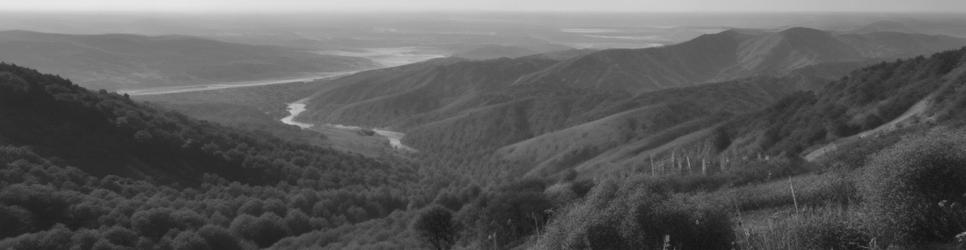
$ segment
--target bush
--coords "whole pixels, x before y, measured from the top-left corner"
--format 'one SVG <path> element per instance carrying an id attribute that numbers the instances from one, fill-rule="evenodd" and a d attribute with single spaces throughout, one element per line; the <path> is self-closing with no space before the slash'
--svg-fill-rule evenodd
<path id="1" fill-rule="evenodd" d="M 239 239 L 226 229 L 218 226 L 207 225 L 198 230 L 198 234 L 203 238 L 212 249 L 254 249 L 255 247 Z"/>
<path id="2" fill-rule="evenodd" d="M 587 239 L 590 249 L 597 250 L 615 250 L 626 249 L 628 248 L 623 237 L 620 233 L 619 229 L 615 226 L 616 222 L 609 221 L 609 222 L 593 225 L 587 230 Z"/>
<path id="3" fill-rule="evenodd" d="M 283 219 L 272 213 L 268 212 L 259 217 L 254 217 L 246 214 L 238 217 L 232 222 L 230 227 L 232 231 L 241 236 L 256 243 L 260 247 L 267 247 L 281 239 L 289 235 L 289 230 L 283 223 Z"/>
<path id="4" fill-rule="evenodd" d="M 752 232 L 742 239 L 741 249 L 761 249 L 765 250 L 778 249 L 825 249 L 846 250 L 875 249 L 870 247 L 871 236 L 858 219 L 860 215 L 838 208 L 821 208 L 808 210 L 794 214 L 768 223 L 773 226 Z"/>
<path id="5" fill-rule="evenodd" d="M 797 221 L 789 231 L 797 238 L 801 240 L 801 246 L 805 249 L 825 249 L 848 250 L 855 250 L 868 249 L 868 243 L 871 241 L 869 235 L 858 225 L 849 222 L 840 217 L 832 216 L 819 216 L 801 221 Z"/>
<path id="6" fill-rule="evenodd" d="M 963 203 L 963 195 L 966 191 L 966 152 L 962 152 L 966 145 L 966 141 L 964 135 L 940 132 L 906 140 L 876 155 L 866 171 L 861 188 L 866 199 L 872 228 L 876 229 L 875 235 L 882 241 L 891 240 L 893 244 L 908 245 L 951 240 L 956 234 L 966 230 L 956 220 L 960 219 L 941 205 L 942 200 L 948 204 Z"/>
<path id="7" fill-rule="evenodd" d="M 211 248 L 203 238 L 193 231 L 184 231 L 179 234 L 174 238 L 173 243 L 173 248 L 176 250 L 210 250 Z"/>
<path id="8" fill-rule="evenodd" d="M 702 250 L 731 249 L 734 236 L 729 216 L 722 209 L 708 208 L 678 200 L 668 200 L 657 206 L 645 204 L 639 207 L 635 213 L 635 220 L 641 229 L 640 234 L 644 234 L 644 249 L 660 249 L 664 243 L 665 237 L 669 237 L 671 246 L 675 249 L 685 250 L 690 249 Z"/>
<path id="9" fill-rule="evenodd" d="M 437 205 L 429 208 L 423 212 L 417 217 L 412 225 L 412 229 L 420 240 L 430 245 L 435 249 L 450 249 L 456 240 L 457 233 L 457 228 L 453 221 L 453 215 L 451 211 L 443 207 Z"/>
<path id="10" fill-rule="evenodd" d="M 0 238 L 5 238 L 19 235 L 28 232 L 30 229 L 32 224 L 31 220 L 32 214 L 28 211 L 18 206 L 8 206 L 0 204 L 0 225 L 4 225 L 0 229 Z"/>
<path id="11" fill-rule="evenodd" d="M 150 237 L 154 239 L 158 239 L 168 232 L 170 229 L 177 228 L 179 225 L 172 215 L 173 211 L 172 209 L 164 208 L 158 208 L 134 213 L 131 217 L 131 227 L 144 236 Z"/>

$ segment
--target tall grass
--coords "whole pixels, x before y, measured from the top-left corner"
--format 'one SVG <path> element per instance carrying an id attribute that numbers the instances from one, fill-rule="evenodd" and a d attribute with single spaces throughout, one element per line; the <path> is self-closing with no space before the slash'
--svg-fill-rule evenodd
<path id="1" fill-rule="evenodd" d="M 827 207 L 808 208 L 798 212 L 793 212 L 789 215 L 768 219 L 766 227 L 757 229 L 747 228 L 740 229 L 737 238 L 740 249 L 785 250 L 800 250 L 823 249 L 848 250 L 871 249 L 875 245 L 870 234 L 861 221 L 863 215 L 853 210 L 831 206 Z"/>

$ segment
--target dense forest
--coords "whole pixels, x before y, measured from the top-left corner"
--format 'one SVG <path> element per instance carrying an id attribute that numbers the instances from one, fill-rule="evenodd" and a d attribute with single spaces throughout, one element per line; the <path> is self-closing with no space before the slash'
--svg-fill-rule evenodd
<path id="1" fill-rule="evenodd" d="M 286 142 L 257 131 L 243 131 L 192 119 L 180 114 L 134 102 L 127 97 L 113 93 L 87 91 L 62 78 L 3 63 L 0 68 L 0 153 L 3 163 L 0 219 L 3 226 L 1 249 L 68 249 L 75 245 L 81 248 L 194 249 L 206 245 L 216 249 L 267 247 L 284 237 L 383 217 L 397 210 L 405 210 L 410 204 L 409 186 L 417 180 L 411 165 L 384 160 L 376 160 L 323 148 Z"/>

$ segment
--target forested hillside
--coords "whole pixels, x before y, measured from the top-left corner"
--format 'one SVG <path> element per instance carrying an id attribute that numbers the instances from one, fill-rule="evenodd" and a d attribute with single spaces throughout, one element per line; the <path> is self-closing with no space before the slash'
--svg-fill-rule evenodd
<path id="1" fill-rule="evenodd" d="M 73 246 L 82 249 L 128 248 L 145 249 L 252 249 L 270 246 L 280 239 L 317 230 L 327 230 L 386 216 L 396 211 L 406 210 L 418 190 L 408 188 L 420 179 L 408 164 L 366 158 L 329 149 L 287 142 L 268 135 L 231 128 L 192 119 L 178 113 L 148 106 L 114 93 L 88 91 L 63 78 L 8 64 L 0 65 L 0 177 L 0 249 L 68 249 Z"/>

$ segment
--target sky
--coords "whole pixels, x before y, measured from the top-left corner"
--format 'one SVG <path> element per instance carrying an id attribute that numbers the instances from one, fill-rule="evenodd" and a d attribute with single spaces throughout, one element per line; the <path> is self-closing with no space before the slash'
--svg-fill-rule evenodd
<path id="1" fill-rule="evenodd" d="M 966 12 L 966 0 L 0 0 L 0 11 L 52 11 L 171 12 L 226 12 L 233 13 L 256 12 L 363 12 L 386 11 L 580 11 L 608 12 L 612 11 L 629 12 L 948 12 Z"/>

